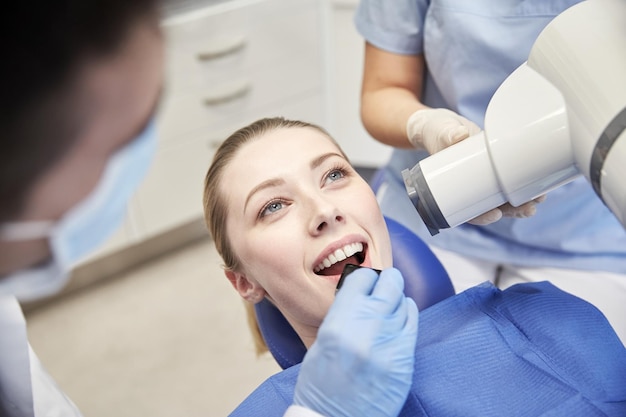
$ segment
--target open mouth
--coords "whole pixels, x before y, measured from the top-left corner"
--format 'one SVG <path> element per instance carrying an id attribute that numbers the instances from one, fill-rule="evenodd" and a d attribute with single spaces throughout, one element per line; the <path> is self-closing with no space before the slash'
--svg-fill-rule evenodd
<path id="1" fill-rule="evenodd" d="M 327 276 L 333 276 L 341 274 L 345 266 L 347 263 L 360 265 L 364 262 L 366 255 L 367 245 L 363 243 L 358 242 L 345 245 L 345 246 L 336 250 L 328 256 L 319 264 L 314 268 L 314 272 L 318 275 Z"/>

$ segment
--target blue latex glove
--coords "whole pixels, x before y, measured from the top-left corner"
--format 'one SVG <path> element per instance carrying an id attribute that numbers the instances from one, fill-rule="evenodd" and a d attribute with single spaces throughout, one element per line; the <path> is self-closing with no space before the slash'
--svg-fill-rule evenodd
<path id="1" fill-rule="evenodd" d="M 417 337 L 418 311 L 415 302 L 403 294 L 404 281 L 399 271 L 392 268 L 382 271 L 379 277 L 373 269 L 361 268 L 347 276 L 344 283 L 319 330 L 316 341 L 306 354 L 302 364 L 295 390 L 293 403 L 329 417 L 348 416 L 397 416 L 405 402 L 411 385 L 414 367 L 414 351 Z"/>

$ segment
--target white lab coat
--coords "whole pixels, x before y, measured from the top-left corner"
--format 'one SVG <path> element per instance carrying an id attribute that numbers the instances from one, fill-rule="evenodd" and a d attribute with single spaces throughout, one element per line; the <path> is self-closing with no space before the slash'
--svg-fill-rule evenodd
<path id="1" fill-rule="evenodd" d="M 308 409 L 309 408 L 300 407 L 296 405 L 292 405 L 286 410 L 284 417 L 324 417 L 324 416 Z"/>
<path id="2" fill-rule="evenodd" d="M 63 393 L 44 369 L 28 342 L 26 324 L 22 311 L 16 298 L 12 296 L 2 295 L 0 299 L 0 415 L 10 417 L 80 417 L 81 413 L 68 397 Z"/>
<path id="3" fill-rule="evenodd" d="M 284 415 L 284 417 L 325 417 L 313 411 L 299 406 L 293 405 L 287 409 L 287 410 Z"/>

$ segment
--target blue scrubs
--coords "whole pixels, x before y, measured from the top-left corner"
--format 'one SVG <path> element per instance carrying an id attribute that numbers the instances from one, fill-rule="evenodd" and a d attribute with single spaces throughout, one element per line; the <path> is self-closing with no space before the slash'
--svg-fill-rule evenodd
<path id="1" fill-rule="evenodd" d="M 416 359 L 412 387 L 400 416 L 430 416 L 520 416 L 617 417 L 626 415 L 626 350 L 604 317 L 595 307 L 544 282 L 516 285 L 502 291 L 487 283 L 446 299 L 420 312 L 419 334 L 415 354 Z M 230 416 L 237 417 L 281 416 L 291 403 L 300 366 L 296 365 L 270 378 L 252 393 Z"/>
<path id="2" fill-rule="evenodd" d="M 422 100 L 427 106 L 448 108 L 483 126 L 485 110 L 492 95 L 509 74 L 527 59 L 532 45 L 543 28 L 558 14 L 580 0 L 429 0 L 362 0 L 355 16 L 356 28 L 368 42 L 381 49 L 394 53 L 411 55 L 424 54 L 426 63 L 426 76 Z M 499 263 L 529 266 L 605 271 L 626 274 L 626 232 L 582 177 L 548 194 L 547 200 L 538 206 L 536 215 L 527 219 L 505 218 L 489 226 L 463 225 L 431 237 L 407 197 L 401 175 L 402 170 L 413 166 L 428 154 L 420 151 L 395 149 L 385 169 L 385 179 L 378 196 L 383 213 L 417 233 L 426 243 L 471 257 Z"/>

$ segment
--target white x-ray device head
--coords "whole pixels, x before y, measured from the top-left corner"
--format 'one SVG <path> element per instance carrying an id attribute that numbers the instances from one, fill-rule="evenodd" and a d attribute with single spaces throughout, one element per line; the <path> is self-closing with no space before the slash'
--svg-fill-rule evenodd
<path id="1" fill-rule="evenodd" d="M 587 0 L 568 9 L 554 19 L 542 32 L 533 46 L 528 59 L 506 79 L 493 96 L 486 111 L 484 131 L 424 159 L 414 167 L 402 172 L 408 194 L 433 236 L 442 229 L 456 226 L 506 202 L 518 206 L 576 178 L 582 174 L 592 185 L 597 194 L 621 222 L 626 227 L 626 0 Z"/>

